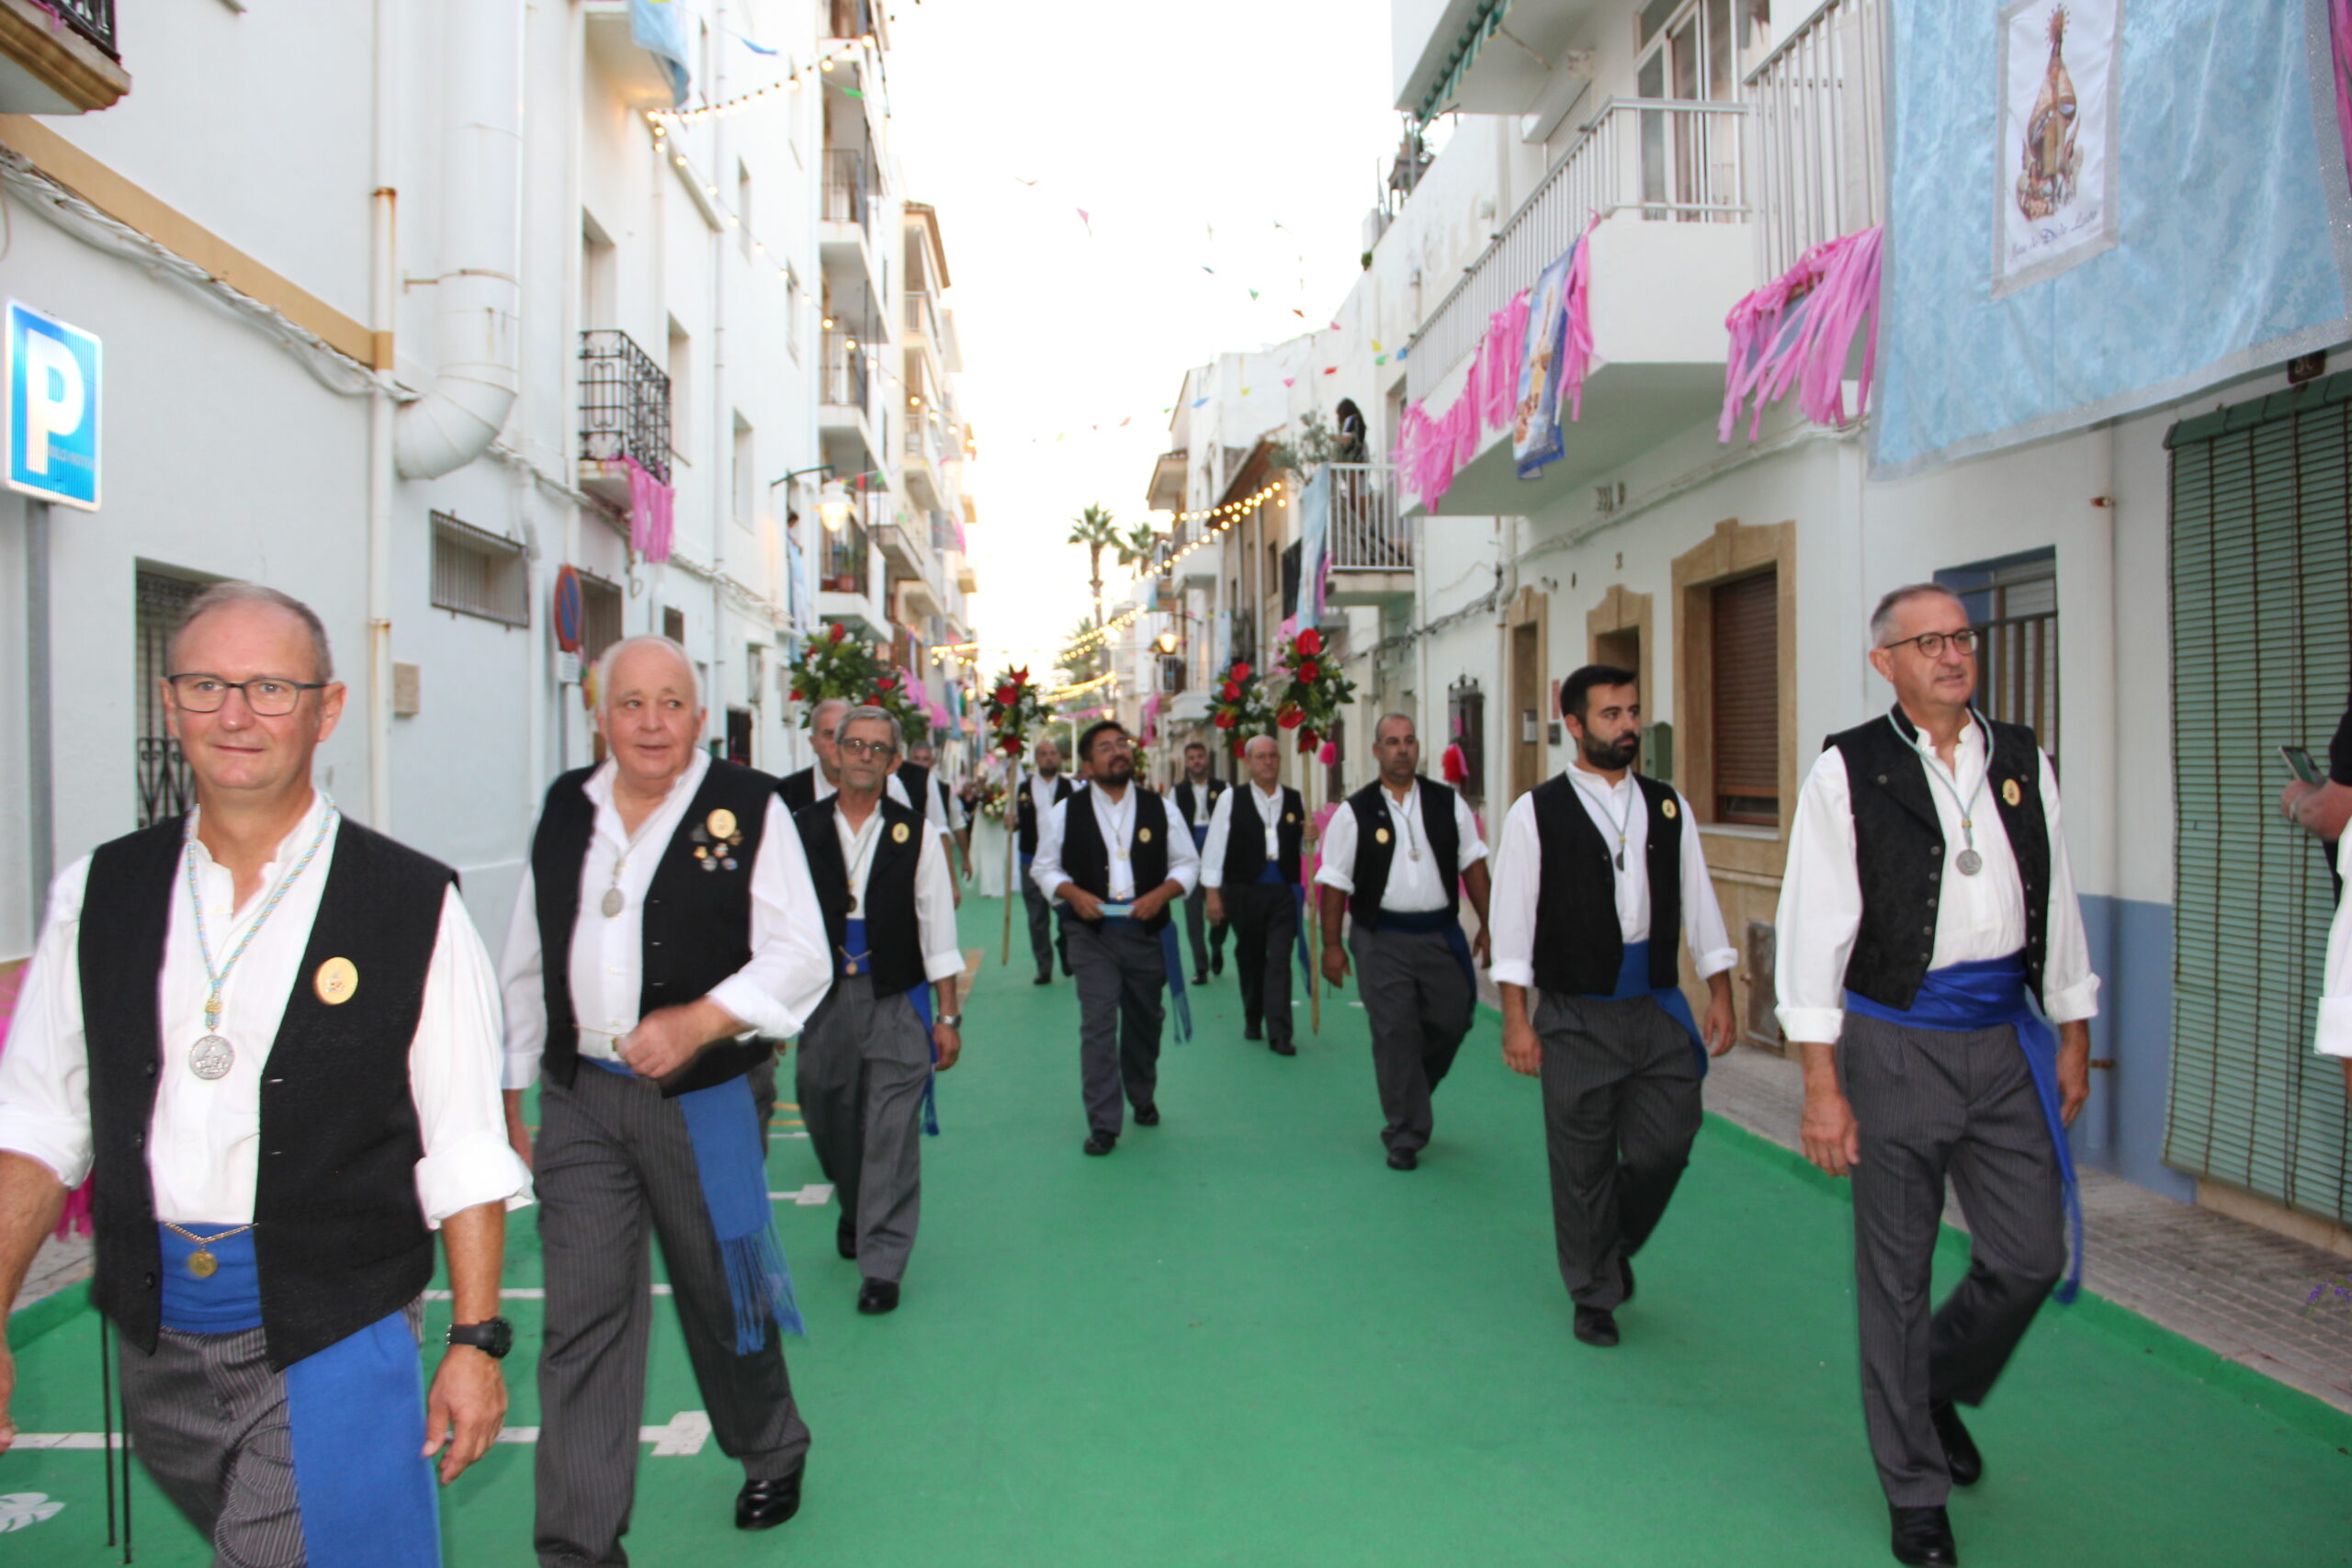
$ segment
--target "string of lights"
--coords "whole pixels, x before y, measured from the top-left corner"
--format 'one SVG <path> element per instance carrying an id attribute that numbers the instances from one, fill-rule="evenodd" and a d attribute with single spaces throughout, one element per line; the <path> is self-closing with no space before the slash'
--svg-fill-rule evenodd
<path id="1" fill-rule="evenodd" d="M 1117 682 L 1118 677 L 1114 671 L 1087 681 L 1055 689 L 1042 694 L 1042 700 L 1051 703 L 1080 695 L 1101 687 Z"/>
<path id="2" fill-rule="evenodd" d="M 1107 622 L 1102 626 L 1066 645 L 1062 650 L 1063 657 L 1083 652 L 1098 644 L 1114 633 L 1133 624 L 1145 612 L 1138 607 L 1125 612 Z"/>
<path id="3" fill-rule="evenodd" d="M 871 48 L 876 40 L 870 33 L 855 40 L 846 41 L 778 81 L 729 99 L 688 109 L 659 109 L 647 111 L 647 118 L 659 129 L 665 124 L 686 124 L 728 117 L 775 96 L 799 91 L 806 80 L 820 73 L 832 72 L 838 61 L 853 58 L 861 48 Z"/>

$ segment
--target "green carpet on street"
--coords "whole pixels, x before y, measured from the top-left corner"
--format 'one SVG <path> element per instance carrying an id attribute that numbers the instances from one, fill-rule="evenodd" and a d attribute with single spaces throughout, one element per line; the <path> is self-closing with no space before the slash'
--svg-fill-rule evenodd
<path id="1" fill-rule="evenodd" d="M 999 966 L 1000 903 L 968 900 L 963 934 L 984 953 L 961 1066 L 940 1081 L 941 1138 L 926 1142 L 923 1224 L 898 1314 L 855 1315 L 856 1268 L 833 1255 L 831 1206 L 776 1204 L 809 1335 L 788 1357 L 814 1440 L 802 1516 L 778 1532 L 747 1537 L 730 1528 L 739 1470 L 707 1441 L 692 1455 L 642 1454 L 629 1555 L 645 1566 L 853 1562 L 880 1568 L 1135 1564 L 1861 1564 L 1892 1561 L 1857 1397 L 1849 1211 L 1841 1189 L 1777 1148 L 1711 1118 L 1610 1352 L 1577 1344 L 1554 1259 L 1536 1087 L 1502 1068 L 1494 1015 L 1483 1016 L 1437 1101 L 1438 1136 L 1415 1174 L 1385 1168 L 1363 1011 L 1340 996 L 1290 1061 L 1244 1042 L 1233 970 L 1193 995 L 1195 1039 L 1164 1047 L 1158 1129 L 1130 1128 L 1110 1158 L 1085 1158 L 1071 987 L 1035 987 L 1016 912 L 1014 964 Z M 2352 1421 L 2089 1297 L 2045 1313 L 1975 1427 L 1989 1474 L 1952 1509 L 1969 1564 L 2309 1564 L 2352 1562 Z M 105 1563 L 102 1472 L 95 1450 L 0 1455 L 0 1494 L 43 1494 L 64 1509 L 0 1538 L 0 1563 Z M 531 1562 L 531 1448 L 505 1443 L 444 1495 L 444 1535 L 457 1568 Z M 88 1311 L 34 1310 L 50 1326 L 19 1348 L 18 1425 L 29 1434 L 97 1429 L 96 1325 Z M 700 1404 L 667 1303 L 657 1316 L 646 1425 L 662 1427 Z M 141 1477 L 136 1495 L 139 1563 L 166 1568 L 209 1561 L 203 1543 Z M 541 1303 L 513 1299 L 512 1425 L 533 1426 Z M 770 1186 L 789 1193 L 823 1179 L 791 1110 L 779 1111 Z M 508 1288 L 540 1282 L 529 1212 L 510 1231 Z M 1965 1241 L 1948 1235 L 1939 1289 L 1958 1276 Z"/>

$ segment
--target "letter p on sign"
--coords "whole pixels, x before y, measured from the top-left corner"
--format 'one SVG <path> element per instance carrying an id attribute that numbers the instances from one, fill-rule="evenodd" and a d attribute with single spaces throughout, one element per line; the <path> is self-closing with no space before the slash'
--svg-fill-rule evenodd
<path id="1" fill-rule="evenodd" d="M 101 347 L 99 338 L 11 299 L 6 306 L 5 333 L 6 482 L 9 488 L 47 501 L 95 511 L 99 506 Z"/>

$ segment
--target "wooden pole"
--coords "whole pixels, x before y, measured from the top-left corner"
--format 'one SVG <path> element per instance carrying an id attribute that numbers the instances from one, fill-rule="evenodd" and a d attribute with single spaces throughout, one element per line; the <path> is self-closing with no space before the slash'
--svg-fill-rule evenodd
<path id="1" fill-rule="evenodd" d="M 1016 753 L 1009 767 L 1012 785 L 1007 796 L 1006 832 L 1006 871 L 1001 966 L 1009 966 L 1010 962 L 1012 907 L 1021 897 L 1015 885 L 1017 871 L 1017 826 L 1020 792 L 1022 787 L 1020 761 Z"/>

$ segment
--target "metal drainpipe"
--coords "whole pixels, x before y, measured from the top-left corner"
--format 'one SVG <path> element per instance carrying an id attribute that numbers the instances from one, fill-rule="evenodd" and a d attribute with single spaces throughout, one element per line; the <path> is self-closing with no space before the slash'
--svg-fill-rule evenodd
<path id="1" fill-rule="evenodd" d="M 375 0 L 372 22 L 372 67 L 370 308 L 376 386 L 370 400 L 367 462 L 367 601 L 368 637 L 367 708 L 368 822 L 379 832 L 391 831 L 390 737 L 390 539 L 394 483 L 394 404 L 391 390 L 394 339 L 397 194 L 392 183 L 396 32 L 393 23 L 394 0 Z"/>

